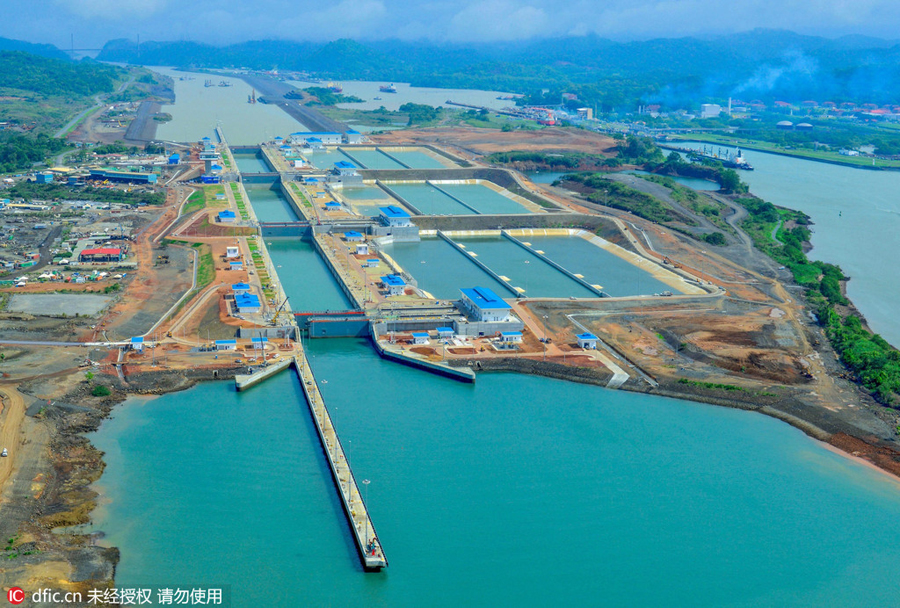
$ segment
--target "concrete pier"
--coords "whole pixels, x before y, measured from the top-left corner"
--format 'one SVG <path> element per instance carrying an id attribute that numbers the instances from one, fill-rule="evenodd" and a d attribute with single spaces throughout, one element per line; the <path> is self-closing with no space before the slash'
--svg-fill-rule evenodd
<path id="1" fill-rule="evenodd" d="M 346 515 L 350 524 L 363 566 L 366 571 L 379 571 L 388 565 L 387 560 L 354 475 L 351 470 L 341 443 L 333 425 L 324 401 L 318 389 L 318 384 L 304 356 L 293 359 L 294 366 L 306 397 L 306 401 L 315 423 L 318 434 Z"/>
<path id="2" fill-rule="evenodd" d="M 292 362 L 292 358 L 285 358 L 280 361 L 267 365 L 260 370 L 251 374 L 239 374 L 235 376 L 235 382 L 236 390 L 240 392 L 261 382 L 288 368 Z"/>

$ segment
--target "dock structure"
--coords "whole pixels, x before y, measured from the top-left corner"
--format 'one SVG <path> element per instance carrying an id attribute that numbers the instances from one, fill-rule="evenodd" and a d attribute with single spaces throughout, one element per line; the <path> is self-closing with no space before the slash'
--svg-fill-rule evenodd
<path id="1" fill-rule="evenodd" d="M 304 353 L 293 361 L 320 439 L 339 495 L 359 552 L 363 566 L 366 571 L 379 571 L 388 565 L 384 552 L 356 480 L 353 474 L 339 438 L 333 426 L 329 412 L 318 389 L 318 385 Z"/>

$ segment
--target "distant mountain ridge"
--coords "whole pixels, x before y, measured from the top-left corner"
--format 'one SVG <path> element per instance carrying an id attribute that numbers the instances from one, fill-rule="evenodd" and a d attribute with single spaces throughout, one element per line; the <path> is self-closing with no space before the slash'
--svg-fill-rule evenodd
<path id="1" fill-rule="evenodd" d="M 68 55 L 53 45 L 47 44 L 39 44 L 0 37 L 0 51 L 21 51 L 36 55 L 54 59 L 66 60 L 70 59 Z"/>
<path id="2" fill-rule="evenodd" d="M 98 60 L 184 67 L 274 69 L 304 71 L 329 79 L 364 79 L 411 82 L 421 86 L 496 88 L 529 94 L 529 98 L 539 98 L 541 89 L 550 89 L 553 97 L 564 91 L 574 92 L 587 102 L 608 108 L 631 107 L 637 102 L 682 105 L 700 99 L 733 97 L 772 99 L 864 100 L 879 103 L 900 103 L 900 46 L 897 42 L 862 36 L 849 36 L 831 39 L 780 30 L 759 29 L 730 35 L 713 37 L 662 38 L 643 41 L 615 42 L 595 35 L 489 44 L 441 44 L 387 40 L 362 43 L 345 39 L 324 43 L 260 40 L 219 47 L 193 42 L 144 42 L 139 48 L 130 40 L 112 40 L 103 47 Z"/>

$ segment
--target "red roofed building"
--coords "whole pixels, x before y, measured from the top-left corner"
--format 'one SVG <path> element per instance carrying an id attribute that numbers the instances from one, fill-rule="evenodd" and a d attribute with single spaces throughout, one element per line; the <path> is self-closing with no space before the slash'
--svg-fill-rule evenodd
<path id="1" fill-rule="evenodd" d="M 121 261 L 122 257 L 122 250 L 118 248 L 97 248 L 93 249 L 83 249 L 79 255 L 79 260 L 82 262 L 104 262 Z"/>

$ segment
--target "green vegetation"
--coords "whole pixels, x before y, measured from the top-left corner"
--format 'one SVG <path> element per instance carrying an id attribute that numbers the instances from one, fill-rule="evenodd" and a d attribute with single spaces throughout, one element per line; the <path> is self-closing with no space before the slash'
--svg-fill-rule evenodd
<path id="1" fill-rule="evenodd" d="M 211 248 L 208 244 L 195 243 L 191 246 L 199 249 L 199 264 L 197 272 L 197 289 L 202 289 L 211 283 L 215 278 L 215 266 Z"/>
<path id="2" fill-rule="evenodd" d="M 729 391 L 744 391 L 745 389 L 736 385 L 705 382 L 695 381 L 684 378 L 680 378 L 677 383 L 710 389 L 719 389 Z"/>
<path id="3" fill-rule="evenodd" d="M 704 236 L 703 240 L 712 245 L 717 246 L 723 246 L 727 244 L 727 241 L 725 235 L 719 232 L 712 232 L 714 233 L 709 233 Z"/>
<path id="4" fill-rule="evenodd" d="M 652 174 L 648 175 L 638 175 L 643 179 L 664 186 L 670 190 L 669 195 L 679 204 L 705 217 L 714 224 L 729 233 L 733 233 L 733 229 L 725 220 L 727 208 L 724 204 L 705 196 L 690 188 L 680 185 L 670 177 L 661 175 Z M 720 237 L 724 239 L 724 234 L 717 237 L 707 234 L 703 239 L 712 244 L 721 244 L 710 240 L 718 241 Z"/>
<path id="5" fill-rule="evenodd" d="M 551 153 L 528 151 L 508 151 L 494 153 L 485 157 L 486 162 L 505 165 L 524 165 L 534 167 L 540 167 L 546 170 L 577 170 L 585 166 L 588 170 L 603 167 L 615 168 L 621 163 L 615 158 L 608 158 L 599 154 L 575 153 L 571 152 L 559 153 Z"/>
<path id="6" fill-rule="evenodd" d="M 67 150 L 69 146 L 62 140 L 50 137 L 44 133 L 35 136 L 11 135 L 0 140 L 0 172 L 7 173 L 30 169 L 37 163 L 43 163 L 50 156 Z"/>
<path id="7" fill-rule="evenodd" d="M 182 208 L 182 215 L 187 215 L 200 210 L 205 207 L 205 197 L 201 191 L 197 191 L 190 195 L 189 199 Z"/>
<path id="8" fill-rule="evenodd" d="M 187 215 L 195 212 L 207 207 L 222 206 L 227 202 L 216 199 L 218 194 L 224 194 L 224 186 L 220 185 L 206 185 L 200 190 L 195 192 L 190 196 L 182 209 L 182 215 Z"/>
<path id="9" fill-rule="evenodd" d="M 443 113 L 443 109 L 433 107 L 428 105 L 412 103 L 404 103 L 399 108 L 400 112 L 408 114 L 409 118 L 408 126 L 421 126 L 436 122 L 440 119 Z"/>
<path id="10" fill-rule="evenodd" d="M 896 402 L 896 396 L 900 391 L 900 353 L 880 336 L 865 329 L 857 312 L 844 308 L 850 303 L 843 294 L 840 283 L 847 278 L 838 266 L 808 259 L 802 245 L 809 240 L 808 218 L 800 212 L 780 208 L 754 197 L 740 200 L 750 213 L 742 225 L 757 247 L 790 269 L 797 283 L 807 288 L 806 297 L 840 358 L 856 376 L 860 384 L 872 392 L 880 402 L 891 405 Z M 797 224 L 786 228 L 789 223 Z"/>
<path id="11" fill-rule="evenodd" d="M 638 216 L 658 223 L 679 222 L 689 225 L 695 225 L 694 221 L 680 214 L 671 206 L 656 198 L 619 182 L 611 180 L 599 174 L 569 174 L 560 179 L 561 183 L 570 182 L 566 187 L 585 193 L 586 198 L 595 203 L 633 213 Z"/>
<path id="12" fill-rule="evenodd" d="M 91 394 L 96 397 L 103 397 L 111 395 L 111 389 L 104 385 L 97 385 L 92 388 Z"/>
<path id="13" fill-rule="evenodd" d="M 0 51 L 0 71 L 3 75 L 2 87 L 27 91 L 46 96 L 64 95 L 69 96 L 89 96 L 113 90 L 116 83 L 126 72 L 121 68 L 94 62 L 86 62 L 76 63 L 47 58 L 16 51 Z"/>
<path id="14" fill-rule="evenodd" d="M 46 201 L 61 200 L 84 200 L 111 203 L 161 205 L 165 203 L 165 192 L 148 192 L 133 190 L 129 192 L 116 188 L 102 188 L 87 186 L 74 188 L 64 184 L 39 184 L 35 182 L 21 181 L 4 191 L 5 196 L 11 198 L 21 198 L 25 200 L 42 200 Z"/>
<path id="15" fill-rule="evenodd" d="M 115 142 L 117 143 L 98 145 L 89 150 L 97 155 L 116 154 L 125 154 L 134 155 L 138 154 L 140 150 L 137 146 L 127 146 L 120 142 Z"/>
<path id="16" fill-rule="evenodd" d="M 317 98 L 320 104 L 326 106 L 333 106 L 342 103 L 356 103 L 366 101 L 358 97 L 335 92 L 323 87 L 308 87 L 303 90 Z"/>

